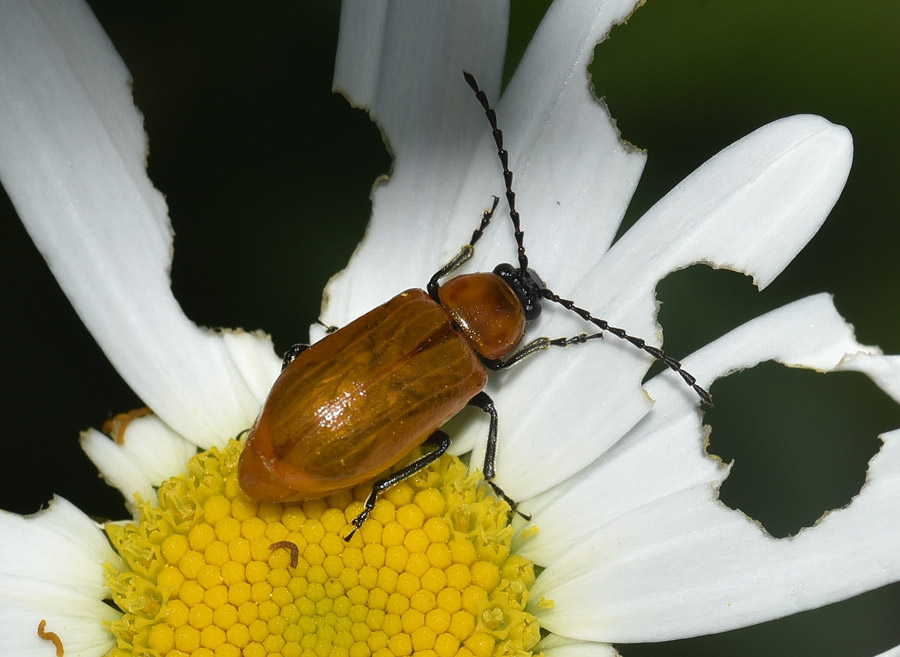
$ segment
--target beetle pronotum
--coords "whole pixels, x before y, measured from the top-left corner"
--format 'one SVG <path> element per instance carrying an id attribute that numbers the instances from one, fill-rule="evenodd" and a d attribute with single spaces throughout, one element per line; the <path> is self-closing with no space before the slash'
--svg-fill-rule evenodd
<path id="1" fill-rule="evenodd" d="M 497 196 L 467 244 L 432 276 L 425 289 L 409 289 L 312 345 L 295 345 L 285 355 L 283 368 L 248 436 L 240 461 L 239 484 L 254 499 L 283 502 L 316 499 L 377 479 L 425 442 L 435 444 L 435 449 L 375 483 L 346 541 L 362 526 L 374 506 L 379 493 L 428 466 L 447 450 L 451 439 L 438 428 L 467 405 L 475 406 L 491 416 L 482 474 L 495 493 L 515 510 L 517 506 L 494 481 L 498 417 L 493 401 L 484 391 L 488 370 L 502 370 L 541 350 L 587 342 L 608 332 L 655 357 L 677 373 L 709 405 L 712 398 L 673 357 L 597 317 L 550 290 L 528 264 L 503 137 L 487 98 L 470 73 L 463 73 L 489 120 L 503 172 L 507 203 L 517 245 L 518 265 L 503 263 L 490 272 L 463 274 L 439 283 L 469 259 L 498 206 Z M 542 336 L 522 346 L 526 322 L 540 316 L 542 299 L 560 305 L 601 330 L 597 333 L 550 339 Z"/>

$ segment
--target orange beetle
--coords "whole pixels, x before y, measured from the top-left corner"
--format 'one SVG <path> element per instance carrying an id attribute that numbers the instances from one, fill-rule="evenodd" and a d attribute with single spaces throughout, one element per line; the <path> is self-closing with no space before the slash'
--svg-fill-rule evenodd
<path id="1" fill-rule="evenodd" d="M 258 500 L 283 502 L 317 499 L 371 480 L 398 464 L 425 441 L 435 443 L 435 449 L 393 474 L 375 482 L 362 512 L 354 519 L 348 541 L 372 511 L 378 494 L 436 460 L 449 446 L 451 439 L 438 428 L 467 405 L 474 405 L 491 415 L 483 475 L 495 492 L 515 510 L 516 504 L 493 482 L 498 418 L 492 399 L 482 391 L 487 381 L 487 369 L 502 370 L 531 354 L 555 346 L 577 344 L 610 333 L 653 355 L 679 374 L 709 404 L 712 398 L 676 360 L 553 293 L 528 266 L 502 135 L 486 97 L 470 74 L 464 74 L 490 121 L 506 183 L 506 195 L 517 241 L 519 265 L 501 264 L 491 272 L 457 276 L 441 285 L 439 281 L 469 259 L 498 205 L 497 197 L 465 247 L 430 279 L 426 290 L 409 289 L 312 345 L 295 345 L 285 356 L 284 367 L 249 434 L 240 459 L 239 484 L 247 495 Z M 542 299 L 557 303 L 598 327 L 601 332 L 557 339 L 539 338 L 520 348 L 526 322 L 540 315 Z"/>

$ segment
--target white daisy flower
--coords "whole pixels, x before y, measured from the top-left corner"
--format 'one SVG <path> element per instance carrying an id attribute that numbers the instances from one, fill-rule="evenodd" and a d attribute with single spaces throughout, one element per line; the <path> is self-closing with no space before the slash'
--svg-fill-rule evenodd
<path id="1" fill-rule="evenodd" d="M 78 2 L 4 4 L 0 30 L 0 175 L 26 227 L 82 319 L 128 384 L 154 412 L 130 423 L 119 445 L 93 429 L 81 444 L 107 480 L 124 494 L 133 518 L 101 527 L 60 497 L 36 516 L 0 515 L 0 647 L 5 654 L 212 656 L 282 654 L 475 654 L 615 655 L 612 644 L 657 641 L 730 630 L 827 604 L 900 579 L 900 448 L 896 431 L 886 435 L 854 502 L 789 539 L 773 539 L 752 520 L 717 501 L 729 468 L 704 452 L 706 435 L 697 397 L 674 372 L 662 373 L 640 388 L 651 357 L 614 338 L 533 358 L 491 380 L 487 388 L 502 413 L 497 482 L 535 519 L 507 527 L 503 508 L 452 460 L 390 490 L 352 542 L 341 541 L 366 492 L 284 506 L 250 501 L 236 485 L 236 435 L 253 423 L 281 362 L 264 335 L 199 329 L 185 317 L 168 288 L 173 241 L 165 203 L 145 174 L 146 137 L 130 95 L 127 71 L 90 11 Z M 375 188 L 371 226 L 349 266 L 329 283 L 322 320 L 340 327 L 407 287 L 419 287 L 466 242 L 490 197 L 504 189 L 495 146 L 460 71 L 472 70 L 500 115 L 531 262 L 554 290 L 657 346 L 655 286 L 668 272 L 700 262 L 745 272 L 761 287 L 772 281 L 817 231 L 846 181 L 853 149 L 848 131 L 817 116 L 796 116 L 771 123 L 726 149 L 678 185 L 613 245 L 613 239 L 643 167 L 644 155 L 623 143 L 584 73 L 596 43 L 635 9 L 633 0 L 603 3 L 560 3 L 551 7 L 502 97 L 499 93 L 507 10 L 500 4 L 387 7 L 347 1 L 343 13 L 334 85 L 378 122 L 395 157 L 391 179 Z M 682 361 L 702 386 L 766 360 L 823 371 L 862 371 L 900 403 L 900 359 L 858 343 L 827 295 L 817 294 L 753 320 Z M 465 270 L 485 271 L 514 256 L 508 223 L 498 214 Z M 471 453 L 473 470 L 482 462 L 486 426 L 480 417 L 452 423 L 453 453 Z M 549 307 L 530 335 L 570 335 L 583 329 L 571 314 Z"/>

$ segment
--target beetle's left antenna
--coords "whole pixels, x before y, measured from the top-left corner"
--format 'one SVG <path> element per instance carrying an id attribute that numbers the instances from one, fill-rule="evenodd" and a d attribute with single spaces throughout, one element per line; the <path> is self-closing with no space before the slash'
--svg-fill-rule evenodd
<path id="1" fill-rule="evenodd" d="M 492 129 L 492 133 L 502 166 L 506 190 L 506 195 L 518 250 L 518 257 L 519 269 L 524 272 L 528 269 L 528 260 L 524 245 L 524 233 L 520 227 L 520 219 L 519 214 L 515 207 L 515 193 L 512 189 L 513 175 L 508 166 L 508 154 L 503 145 L 503 137 L 502 132 L 498 127 L 495 110 L 491 108 L 486 95 L 479 87 L 473 75 L 465 71 L 463 73 L 466 81 L 475 93 L 477 99 L 482 106 Z"/>
<path id="2" fill-rule="evenodd" d="M 611 325 L 605 320 L 595 317 L 572 301 L 562 298 L 551 290 L 543 287 L 536 293 L 542 298 L 562 306 L 601 329 L 600 333 L 589 335 L 584 334 L 571 338 L 561 338 L 547 341 L 546 345 L 563 346 L 583 343 L 590 339 L 602 337 L 605 331 L 610 333 L 649 354 L 675 372 L 696 392 L 703 402 L 710 406 L 713 406 L 711 394 L 697 383 L 695 377 L 684 369 L 679 361 L 668 355 L 662 350 L 646 343 L 643 339 L 629 334 L 622 329 Z M 515 206 L 515 193 L 512 189 L 513 174 L 508 165 L 508 152 L 504 149 L 502 132 L 497 125 L 496 113 L 491 107 L 485 94 L 479 87 L 473 75 L 464 71 L 464 78 L 475 93 L 477 99 L 482 106 L 489 122 L 502 166 L 510 215 L 514 228 L 518 251 L 519 271 L 525 274 L 528 270 L 528 260 L 524 246 L 524 233 L 520 227 L 520 218 Z M 527 355 L 534 352 L 533 343 L 523 349 L 521 353 Z M 511 362 L 516 362 L 522 358 L 513 357 Z"/>

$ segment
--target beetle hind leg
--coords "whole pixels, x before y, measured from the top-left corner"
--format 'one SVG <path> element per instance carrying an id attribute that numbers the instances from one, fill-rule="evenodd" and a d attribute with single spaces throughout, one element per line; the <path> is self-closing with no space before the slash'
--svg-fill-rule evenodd
<path id="1" fill-rule="evenodd" d="M 450 445 L 450 437 L 445 433 L 439 430 L 433 433 L 425 442 L 431 444 L 436 444 L 436 448 L 393 474 L 383 479 L 376 481 L 373 485 L 372 491 L 365 502 L 363 511 L 351 521 L 353 528 L 348 535 L 344 537 L 344 542 L 349 542 L 353 536 L 361 527 L 374 509 L 378 495 L 384 492 L 394 485 L 414 475 L 427 467 L 445 453 Z"/>

